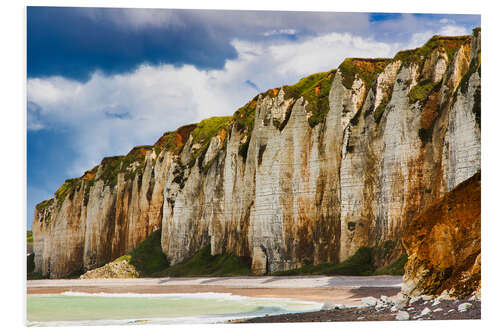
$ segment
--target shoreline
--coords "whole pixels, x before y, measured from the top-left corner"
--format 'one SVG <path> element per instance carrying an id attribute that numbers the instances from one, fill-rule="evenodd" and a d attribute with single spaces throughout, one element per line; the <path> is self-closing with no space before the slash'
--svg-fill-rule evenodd
<path id="1" fill-rule="evenodd" d="M 481 301 L 473 300 L 454 300 L 419 297 L 401 309 L 395 310 L 391 308 L 397 301 L 397 294 L 401 291 L 402 277 L 388 276 L 372 276 L 368 277 L 350 276 L 305 276 L 283 277 L 241 277 L 157 278 L 117 279 L 27 280 L 27 295 L 36 295 L 59 294 L 65 292 L 77 292 L 93 294 L 175 294 L 220 293 L 259 298 L 275 298 L 324 303 L 324 308 L 319 311 L 262 316 L 244 319 L 229 320 L 225 323 L 271 323 L 357 321 L 394 321 L 401 311 L 407 312 L 408 318 L 402 320 L 444 320 L 481 319 Z M 470 310 L 463 312 L 459 311 L 458 306 L 466 302 L 470 302 Z M 367 306 L 362 304 L 371 298 L 377 305 Z M 422 315 L 424 310 L 429 313 Z"/>
<path id="2" fill-rule="evenodd" d="M 402 277 L 386 276 L 365 277 L 353 276 L 311 276 L 277 277 L 269 277 L 179 278 L 108 279 L 70 280 L 27 280 L 27 295 L 56 294 L 64 292 L 107 293 L 167 294 L 178 293 L 229 293 L 235 295 L 253 297 L 286 298 L 307 301 L 341 303 L 347 305 L 359 305 L 362 298 L 371 296 L 377 298 L 383 295 L 393 298 L 400 290 Z"/>

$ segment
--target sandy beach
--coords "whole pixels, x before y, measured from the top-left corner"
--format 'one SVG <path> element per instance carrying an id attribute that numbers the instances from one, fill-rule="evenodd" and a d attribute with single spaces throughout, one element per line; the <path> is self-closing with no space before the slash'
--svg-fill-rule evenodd
<path id="1" fill-rule="evenodd" d="M 378 297 L 382 295 L 394 296 L 399 292 L 402 281 L 402 277 L 386 276 L 372 276 L 368 277 L 350 276 L 299 276 L 295 277 L 235 277 L 213 278 L 151 278 L 129 279 L 49 280 L 33 280 L 27 281 L 27 294 L 54 294 L 68 291 L 92 293 L 133 293 L 156 294 L 183 293 L 229 293 L 242 296 L 257 297 L 289 298 L 308 301 L 341 303 L 348 305 L 359 305 L 361 298 L 369 296 Z"/>

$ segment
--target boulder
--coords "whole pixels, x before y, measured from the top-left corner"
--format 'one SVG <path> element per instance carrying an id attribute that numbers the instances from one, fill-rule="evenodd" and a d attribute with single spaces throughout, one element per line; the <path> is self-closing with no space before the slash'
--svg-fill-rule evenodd
<path id="1" fill-rule="evenodd" d="M 408 312 L 404 311 L 399 311 L 396 315 L 396 320 L 409 320 L 410 318 L 410 316 Z"/>
<path id="2" fill-rule="evenodd" d="M 458 306 L 458 311 L 461 312 L 465 312 L 469 310 L 472 306 L 472 304 L 467 302 L 465 303 L 463 303 Z"/>
<path id="3" fill-rule="evenodd" d="M 424 316 L 432 312 L 428 307 L 425 307 L 420 314 L 420 316 Z"/>
<path id="4" fill-rule="evenodd" d="M 371 297 L 366 297 L 361 299 L 361 307 L 369 307 L 376 306 L 377 304 L 377 299 L 373 297 L 369 296 Z"/>

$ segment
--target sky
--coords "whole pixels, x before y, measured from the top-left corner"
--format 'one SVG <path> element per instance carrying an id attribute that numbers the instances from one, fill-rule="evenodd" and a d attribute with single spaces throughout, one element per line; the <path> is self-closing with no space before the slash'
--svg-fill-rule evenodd
<path id="1" fill-rule="evenodd" d="M 35 204 L 51 197 L 65 179 L 81 176 L 84 171 L 100 163 L 103 157 L 126 154 L 133 146 L 152 144 L 165 132 L 213 116 L 230 115 L 261 91 L 297 82 L 301 77 L 335 68 L 347 57 L 393 57 L 397 51 L 421 46 L 435 34 L 452 36 L 470 34 L 473 28 L 480 26 L 480 16 L 474 15 L 259 11 L 246 11 L 41 7 L 27 7 L 27 228 L 31 229 Z"/>

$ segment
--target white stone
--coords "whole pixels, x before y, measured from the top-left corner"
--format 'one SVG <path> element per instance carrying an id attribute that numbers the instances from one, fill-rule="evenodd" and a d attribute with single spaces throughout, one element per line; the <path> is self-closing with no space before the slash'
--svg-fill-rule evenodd
<path id="1" fill-rule="evenodd" d="M 361 299 L 361 307 L 367 307 L 376 306 L 377 304 L 377 299 L 373 297 L 369 296 L 371 297 L 365 297 Z"/>
<path id="2" fill-rule="evenodd" d="M 388 296 L 382 295 L 381 294 L 380 300 L 385 303 L 392 303 L 392 302 Z"/>
<path id="3" fill-rule="evenodd" d="M 343 304 L 335 304 L 331 302 L 325 302 L 322 307 L 321 310 L 326 311 L 337 310 L 344 309 L 347 307 Z"/>
<path id="4" fill-rule="evenodd" d="M 431 309 L 430 309 L 426 307 L 421 311 L 420 316 L 424 316 L 432 312 Z"/>
<path id="5" fill-rule="evenodd" d="M 410 305 L 421 300 L 423 298 L 420 296 L 416 297 L 411 297 L 409 301 L 409 303 Z"/>
<path id="6" fill-rule="evenodd" d="M 398 293 L 394 301 L 395 306 L 398 310 L 402 309 L 407 306 L 410 300 L 407 296 L 401 293 Z"/>
<path id="7" fill-rule="evenodd" d="M 458 306 L 458 311 L 461 312 L 465 312 L 469 310 L 472 306 L 472 304 L 470 303 L 463 303 Z"/>
<path id="8" fill-rule="evenodd" d="M 408 312 L 404 311 L 399 311 L 396 315 L 396 320 L 409 320 L 410 318 L 410 316 Z"/>

